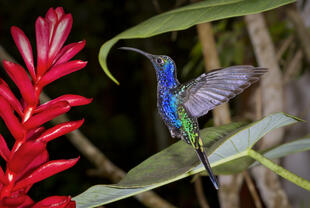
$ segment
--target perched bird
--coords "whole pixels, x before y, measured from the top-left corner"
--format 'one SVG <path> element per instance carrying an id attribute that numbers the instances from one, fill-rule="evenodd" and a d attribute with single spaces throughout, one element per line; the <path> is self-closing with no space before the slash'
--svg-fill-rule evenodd
<path id="1" fill-rule="evenodd" d="M 135 51 L 147 57 L 152 63 L 155 69 L 157 78 L 157 105 L 159 113 L 170 132 L 171 136 L 180 138 L 189 144 L 193 146 L 200 160 L 204 166 L 215 188 L 218 189 L 218 184 L 210 166 L 202 140 L 199 134 L 199 127 L 197 118 L 206 114 L 216 106 L 226 102 L 230 99 L 234 97 L 255 82 L 259 80 L 259 77 L 268 70 L 264 68 L 250 66 L 246 65 L 234 66 L 216 70 L 203 74 L 196 78 L 184 84 L 180 84 L 177 78 L 175 62 L 169 57 L 165 55 L 152 55 L 136 48 L 122 47 L 120 49 Z"/>

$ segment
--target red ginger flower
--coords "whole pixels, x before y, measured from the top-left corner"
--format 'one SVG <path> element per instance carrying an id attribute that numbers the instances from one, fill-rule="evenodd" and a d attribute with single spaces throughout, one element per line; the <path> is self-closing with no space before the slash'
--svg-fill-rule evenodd
<path id="1" fill-rule="evenodd" d="M 43 88 L 48 84 L 66 75 L 86 67 L 86 62 L 79 60 L 70 61 L 85 45 L 85 41 L 69 44 L 63 47 L 72 27 L 72 18 L 71 14 L 65 14 L 62 8 L 59 7 L 55 9 L 50 8 L 46 14 L 45 18 L 39 17 L 36 21 L 35 28 L 36 34 L 37 64 L 35 68 L 32 50 L 29 40 L 21 29 L 15 26 L 11 26 L 11 34 L 24 61 L 28 71 L 28 73 L 21 65 L 4 60 L 3 63 L 4 68 L 19 90 L 21 95 L 21 100 L 17 99 L 8 86 L 5 81 L 0 78 L 0 115 L 11 133 L 15 140 L 13 148 L 9 149 L 3 136 L 0 133 L 0 154 L 7 163 L 5 173 L 0 166 L 0 207 L 36 208 L 41 207 L 71 208 L 75 207 L 75 202 L 71 200 L 70 196 L 52 196 L 35 203 L 27 194 L 32 185 L 59 172 L 63 171 L 73 166 L 77 162 L 79 158 L 64 160 L 57 160 L 49 161 L 49 155 L 46 148 L 47 143 L 80 127 L 85 120 L 64 122 L 46 130 L 42 125 L 56 117 L 69 111 L 71 107 L 88 104 L 92 100 L 78 95 L 67 94 L 40 105 L 39 100 L 39 96 Z"/>

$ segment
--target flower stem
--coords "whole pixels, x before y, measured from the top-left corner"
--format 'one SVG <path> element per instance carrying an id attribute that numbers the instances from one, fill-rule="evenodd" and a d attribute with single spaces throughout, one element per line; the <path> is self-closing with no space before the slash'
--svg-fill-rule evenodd
<path id="1" fill-rule="evenodd" d="M 248 155 L 259 162 L 263 165 L 279 175 L 297 185 L 309 191 L 310 191 L 310 181 L 307 180 L 297 175 L 278 165 L 272 161 L 268 159 L 259 153 L 251 149 L 249 150 L 248 151 Z"/>

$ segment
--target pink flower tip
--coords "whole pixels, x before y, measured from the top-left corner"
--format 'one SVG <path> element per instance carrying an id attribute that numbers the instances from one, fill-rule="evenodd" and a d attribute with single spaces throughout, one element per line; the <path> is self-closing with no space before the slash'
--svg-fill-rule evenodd
<path id="1" fill-rule="evenodd" d="M 32 78 L 35 78 L 35 71 L 33 57 L 32 48 L 29 40 L 22 30 L 19 28 L 15 26 L 12 26 L 11 29 L 11 33 L 15 43 L 25 63 Z"/>
<path id="2" fill-rule="evenodd" d="M 38 85 L 41 87 L 43 87 L 52 82 L 64 76 L 74 72 L 80 70 L 86 66 L 87 65 L 87 61 L 75 60 L 60 64 L 59 64 L 53 67 L 43 76 Z"/>
<path id="3" fill-rule="evenodd" d="M 86 98 L 82 96 L 79 95 L 67 94 L 54 99 L 47 102 L 39 106 L 35 109 L 34 113 L 38 113 L 43 111 L 49 108 L 55 104 L 56 103 L 61 101 L 65 101 L 68 102 L 71 107 L 75 106 L 86 105 L 92 102 L 93 99 L 91 98 Z"/>
<path id="4" fill-rule="evenodd" d="M 11 26 L 10 31 L 12 32 L 10 33 L 23 32 L 19 27 L 15 26 Z"/>
<path id="5" fill-rule="evenodd" d="M 8 61 L 4 60 L 3 63 L 3 65 L 7 73 L 19 89 L 22 96 L 26 102 L 26 103 L 30 105 L 34 103 L 35 101 L 35 94 L 33 86 L 26 72 L 23 67 L 18 64 Z"/>
<path id="6" fill-rule="evenodd" d="M 47 109 L 39 113 L 34 115 L 24 123 L 24 126 L 29 129 L 36 128 L 48 121 L 49 121 L 60 115 L 65 113 L 69 111 L 71 107 L 69 103 L 66 101 L 60 101 L 56 103 L 55 103 Z"/>
<path id="7" fill-rule="evenodd" d="M 59 21 L 65 13 L 62 7 L 57 7 L 55 10 L 55 12 L 58 18 Z"/>
<path id="8" fill-rule="evenodd" d="M 22 188 L 24 188 L 28 186 L 43 180 L 51 176 L 68 169 L 75 165 L 78 161 L 80 157 L 76 158 L 63 160 L 55 160 L 47 162 L 43 164 L 26 177 L 17 182 L 12 191 L 16 191 Z"/>
<path id="9" fill-rule="evenodd" d="M 23 115 L 22 108 L 21 104 L 10 89 L 6 82 L 4 80 L 0 78 L 0 96 L 1 96 L 7 100 L 17 113 L 21 116 Z"/>
<path id="10" fill-rule="evenodd" d="M 83 40 L 78 42 L 69 44 L 63 47 L 56 57 L 54 61 L 55 61 L 54 66 L 64 63 L 68 61 L 84 48 L 86 42 Z"/>
<path id="11" fill-rule="evenodd" d="M 75 121 L 71 121 L 62 123 L 55 126 L 47 130 L 40 135 L 41 136 L 37 138 L 36 141 L 41 141 L 46 143 L 54 139 L 64 135 L 77 129 L 84 123 L 84 119 L 80 119 L 82 120 Z"/>

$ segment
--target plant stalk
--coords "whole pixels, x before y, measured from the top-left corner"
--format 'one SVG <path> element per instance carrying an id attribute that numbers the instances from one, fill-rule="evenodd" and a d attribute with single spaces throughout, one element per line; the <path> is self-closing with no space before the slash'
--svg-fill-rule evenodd
<path id="1" fill-rule="evenodd" d="M 248 151 L 248 155 L 259 162 L 263 165 L 279 175 L 284 178 L 301 187 L 309 191 L 310 191 L 310 181 L 307 180 L 297 175 L 278 165 L 271 160 L 268 159 L 259 153 L 251 149 L 249 150 Z"/>

